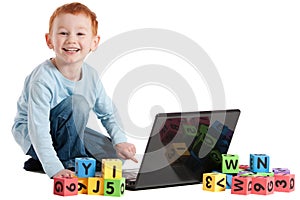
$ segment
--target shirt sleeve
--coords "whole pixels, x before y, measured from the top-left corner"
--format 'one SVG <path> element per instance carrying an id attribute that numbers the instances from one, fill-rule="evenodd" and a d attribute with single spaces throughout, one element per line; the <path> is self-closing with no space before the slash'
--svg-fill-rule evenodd
<path id="1" fill-rule="evenodd" d="M 120 118 L 118 115 L 117 110 L 115 106 L 110 98 L 106 93 L 101 81 L 98 81 L 97 90 L 98 92 L 96 102 L 94 107 L 94 111 L 96 114 L 97 118 L 101 120 L 101 122 L 107 131 L 107 132 L 110 136 L 112 140 L 113 145 L 124 142 L 127 142 L 127 139 L 125 133 L 122 129 L 123 128 L 121 122 Z"/>
<path id="2" fill-rule="evenodd" d="M 47 175 L 51 177 L 64 168 L 61 162 L 57 156 L 52 143 L 52 139 L 50 133 L 50 119 L 49 121 L 50 114 L 50 110 L 51 90 L 41 82 L 36 82 L 31 84 L 29 91 L 28 108 L 28 126 L 29 136 L 31 140 L 32 144 L 41 163 Z"/>

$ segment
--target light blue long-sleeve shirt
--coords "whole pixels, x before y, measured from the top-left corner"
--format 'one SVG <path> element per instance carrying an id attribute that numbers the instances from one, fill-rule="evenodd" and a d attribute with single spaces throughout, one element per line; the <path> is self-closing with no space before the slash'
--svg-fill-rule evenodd
<path id="1" fill-rule="evenodd" d="M 61 162 L 57 156 L 53 146 L 50 131 L 50 110 L 67 97 L 71 95 L 76 94 L 84 96 L 88 102 L 90 107 L 101 121 L 111 138 L 114 145 L 123 142 L 127 141 L 125 134 L 120 128 L 115 116 L 115 109 L 111 100 L 106 94 L 97 71 L 86 63 L 82 64 L 82 77 L 80 81 L 74 82 L 67 79 L 60 73 L 50 60 L 46 60 L 34 69 L 30 75 L 26 77 L 22 93 L 17 103 L 17 112 L 12 129 L 13 136 L 26 154 L 32 144 L 47 175 L 51 177 L 64 168 Z"/>

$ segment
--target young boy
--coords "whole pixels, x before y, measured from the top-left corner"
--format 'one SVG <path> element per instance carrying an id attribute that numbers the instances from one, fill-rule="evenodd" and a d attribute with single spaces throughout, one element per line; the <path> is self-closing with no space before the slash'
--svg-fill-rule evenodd
<path id="1" fill-rule="evenodd" d="M 98 24 L 96 16 L 89 8 L 82 4 L 78 3 L 70 3 L 57 8 L 50 19 L 49 26 L 49 33 L 45 34 L 47 46 L 54 51 L 55 57 L 45 61 L 35 68 L 25 81 L 23 90 L 17 104 L 17 112 L 12 130 L 13 136 L 24 152 L 31 157 L 24 165 L 24 169 L 31 171 L 42 170 L 50 177 L 68 177 L 72 175 L 74 168 L 75 157 L 83 157 L 92 156 L 101 162 L 101 158 L 119 157 L 123 159 L 130 159 L 136 162 L 135 155 L 136 150 L 134 145 L 127 142 L 124 132 L 119 128 L 116 116 L 116 112 L 110 99 L 105 92 L 96 70 L 85 63 L 84 60 L 89 53 L 97 48 L 100 38 L 97 34 Z M 101 134 L 86 127 L 89 115 L 91 109 L 101 121 L 110 136 L 110 139 Z"/>

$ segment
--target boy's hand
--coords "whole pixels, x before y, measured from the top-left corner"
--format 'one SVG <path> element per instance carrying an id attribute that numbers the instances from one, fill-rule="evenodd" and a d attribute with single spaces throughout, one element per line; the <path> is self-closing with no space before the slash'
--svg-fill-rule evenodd
<path id="1" fill-rule="evenodd" d="M 58 172 L 58 173 L 53 176 L 53 178 L 66 177 L 73 177 L 74 176 L 74 172 L 70 170 L 66 169 L 64 169 Z"/>
<path id="2" fill-rule="evenodd" d="M 124 142 L 122 143 L 116 144 L 115 147 L 117 154 L 120 158 L 125 159 L 130 159 L 135 162 L 138 163 L 138 160 L 134 157 L 136 153 L 136 149 L 134 145 L 130 143 Z"/>

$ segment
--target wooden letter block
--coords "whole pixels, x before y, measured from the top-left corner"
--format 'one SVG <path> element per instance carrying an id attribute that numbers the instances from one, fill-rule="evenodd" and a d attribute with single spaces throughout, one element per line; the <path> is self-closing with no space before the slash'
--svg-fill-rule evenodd
<path id="1" fill-rule="evenodd" d="M 274 176 L 274 172 L 258 172 L 257 171 L 256 176 L 272 176 L 273 177 Z"/>
<path id="2" fill-rule="evenodd" d="M 257 194 L 264 195 L 273 194 L 274 192 L 274 177 L 258 176 L 252 178 L 252 194 Z"/>
<path id="3" fill-rule="evenodd" d="M 123 195 L 125 190 L 125 178 L 119 178 L 115 179 L 104 179 L 104 196 L 115 196 L 119 197 Z"/>
<path id="4" fill-rule="evenodd" d="M 75 158 L 75 172 L 76 176 L 82 178 L 87 177 L 91 177 L 95 176 L 96 166 L 96 160 L 93 158 Z"/>
<path id="5" fill-rule="evenodd" d="M 269 156 L 265 154 L 250 154 L 250 167 L 251 171 L 256 172 L 269 172 L 270 160 Z"/>
<path id="6" fill-rule="evenodd" d="M 208 191 L 214 192 L 225 191 L 226 187 L 226 176 L 225 174 L 217 173 L 204 173 L 203 176 L 203 190 Z"/>
<path id="7" fill-rule="evenodd" d="M 54 178 L 54 186 L 53 191 L 55 195 L 66 196 L 70 196 L 77 195 L 78 193 L 78 179 L 76 178 Z"/>
<path id="8" fill-rule="evenodd" d="M 89 177 L 88 180 L 88 189 L 87 194 L 92 195 L 103 195 L 104 193 L 104 181 L 102 177 Z"/>
<path id="9" fill-rule="evenodd" d="M 274 192 L 274 177 L 268 176 L 257 176 L 252 178 L 252 194 L 260 194 L 264 195 L 273 194 Z"/>
<path id="10" fill-rule="evenodd" d="M 235 174 L 237 174 L 239 171 L 239 159 L 238 155 L 224 154 L 222 154 L 222 173 Z"/>
<path id="11" fill-rule="evenodd" d="M 273 174 L 290 174 L 290 170 L 287 168 L 274 168 L 271 170 L 275 173 Z"/>
<path id="12" fill-rule="evenodd" d="M 239 169 L 242 170 L 250 170 L 250 166 L 248 165 L 239 165 Z"/>
<path id="13" fill-rule="evenodd" d="M 241 177 L 243 176 L 234 176 L 232 179 L 231 194 L 235 194 L 246 195 L 251 194 L 251 190 L 252 178 L 247 176 Z"/>
<path id="14" fill-rule="evenodd" d="M 226 175 L 226 189 L 231 189 L 232 185 L 232 179 L 233 175 L 227 174 Z"/>
<path id="15" fill-rule="evenodd" d="M 122 178 L 122 161 L 119 159 L 102 159 L 102 177 L 105 179 L 115 179 Z"/>
<path id="16" fill-rule="evenodd" d="M 88 178 L 78 178 L 78 194 L 87 194 L 88 184 Z"/>
<path id="17" fill-rule="evenodd" d="M 275 174 L 275 191 L 280 192 L 291 192 L 295 190 L 295 174 Z"/>

